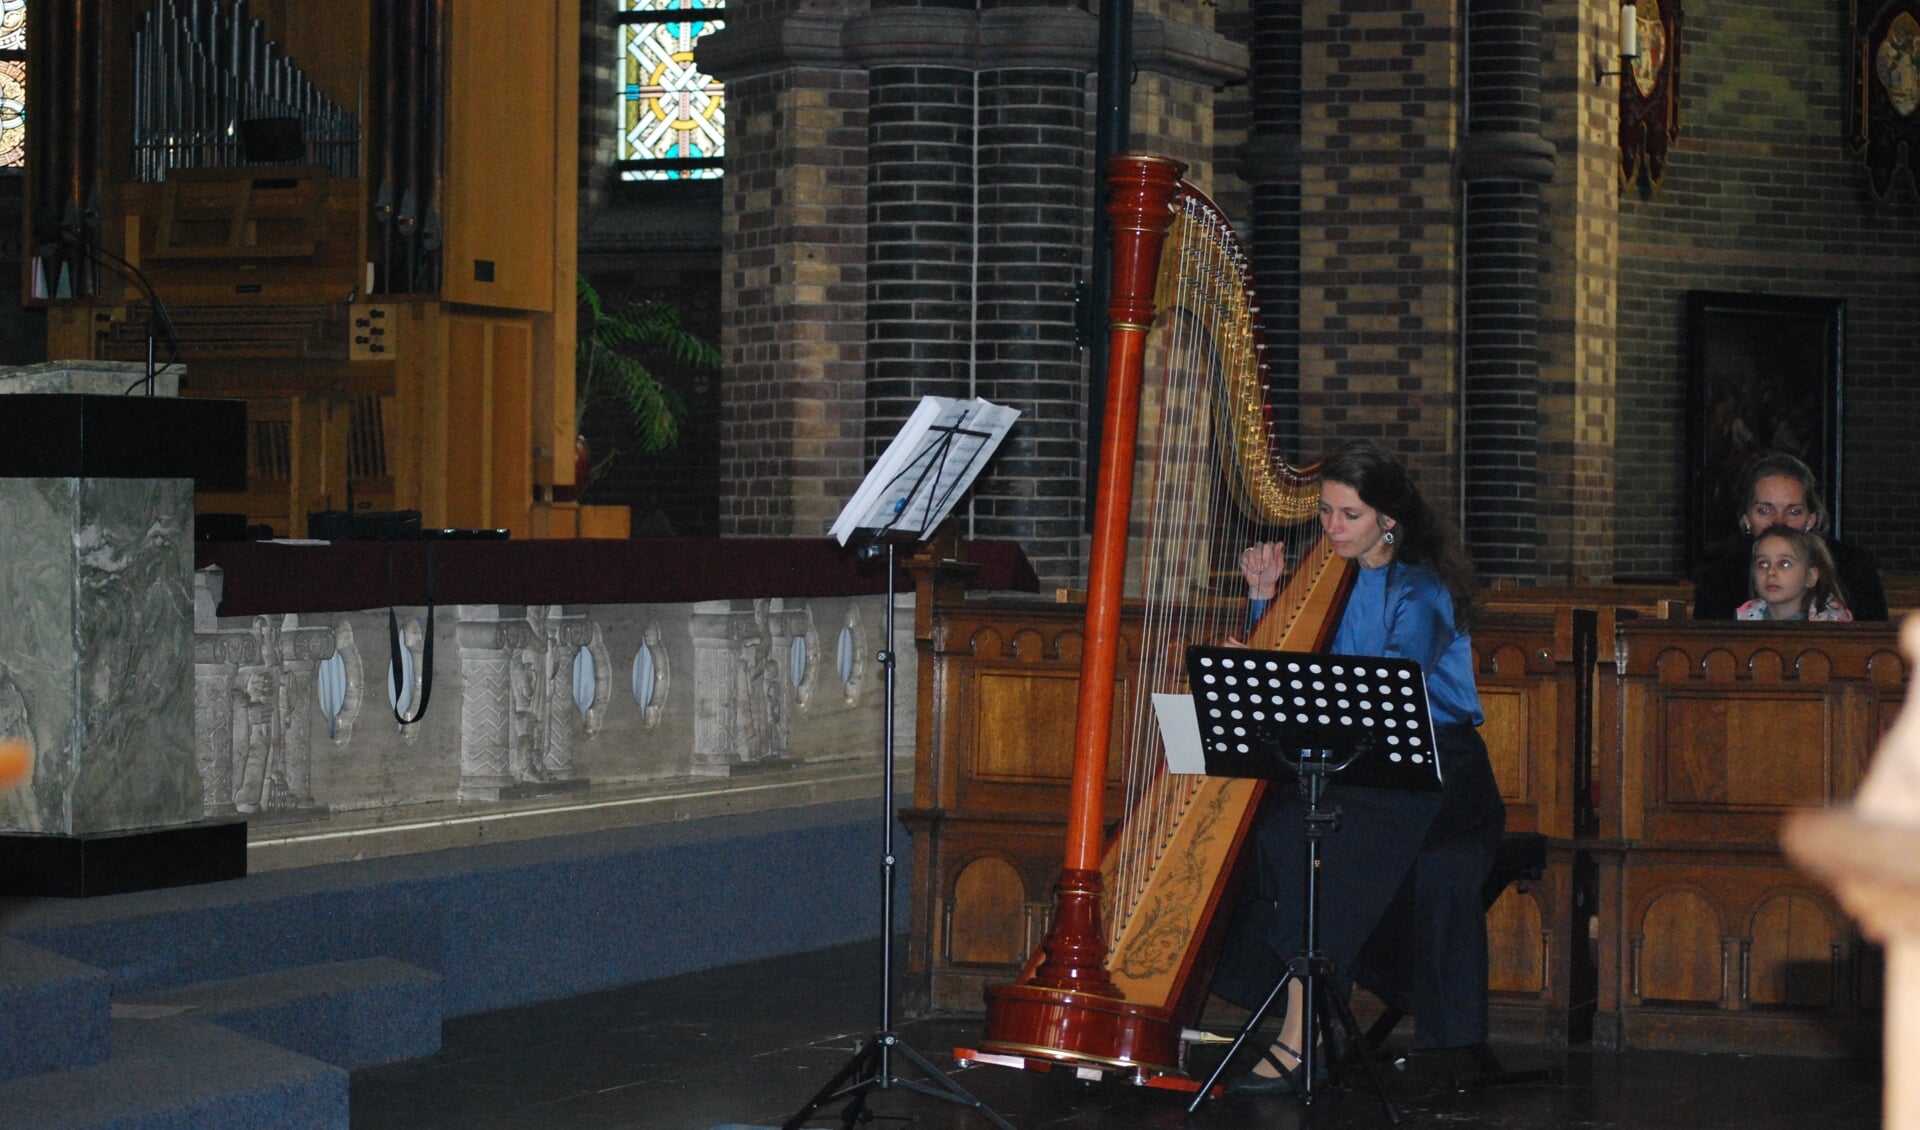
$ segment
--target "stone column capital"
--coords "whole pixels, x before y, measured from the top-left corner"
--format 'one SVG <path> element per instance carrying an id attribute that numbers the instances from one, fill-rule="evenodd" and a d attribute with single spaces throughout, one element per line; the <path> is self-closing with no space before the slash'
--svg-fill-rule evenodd
<path id="1" fill-rule="evenodd" d="M 732 21 L 724 28 L 701 39 L 696 46 L 695 59 L 701 70 L 727 83 L 769 73 L 800 67 L 835 69 L 849 66 L 849 59 L 843 44 L 844 16 L 796 13 L 774 21 Z"/>

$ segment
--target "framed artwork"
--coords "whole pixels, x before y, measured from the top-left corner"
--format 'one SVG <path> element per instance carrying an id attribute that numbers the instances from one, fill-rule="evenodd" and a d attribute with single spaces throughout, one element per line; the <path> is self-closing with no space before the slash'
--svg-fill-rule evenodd
<path id="1" fill-rule="evenodd" d="M 1738 532 L 1737 515 L 1745 500 L 1740 497 L 1744 470 L 1753 459 L 1774 452 L 1800 457 L 1816 474 L 1831 512 L 1833 535 L 1841 533 L 1841 417 L 1844 340 L 1844 300 L 1697 291 L 1687 294 L 1687 366 L 1688 568 L 1692 569 Z"/>
<path id="2" fill-rule="evenodd" d="M 1920 0 L 1853 0 L 1851 7 L 1851 102 L 1848 140 L 1863 161 L 1871 190 L 1878 198 L 1887 196 L 1901 166 L 1906 164 L 1910 180 L 1915 174 L 1910 155 L 1920 152 Z"/>
<path id="3" fill-rule="evenodd" d="M 1682 9 L 1680 0 L 1640 0 L 1630 11 L 1634 20 L 1637 51 L 1619 79 L 1619 176 L 1623 189 L 1642 182 L 1647 193 L 1658 187 L 1664 175 L 1670 145 L 1680 132 L 1680 96 Z"/>

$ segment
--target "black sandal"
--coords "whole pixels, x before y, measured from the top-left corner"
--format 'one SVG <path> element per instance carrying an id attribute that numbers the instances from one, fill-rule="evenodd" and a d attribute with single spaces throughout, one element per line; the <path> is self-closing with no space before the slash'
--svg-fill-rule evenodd
<path id="1" fill-rule="evenodd" d="M 1261 1051 L 1261 1059 L 1273 1064 L 1279 1073 L 1272 1076 L 1263 1075 L 1252 1069 L 1245 1070 L 1225 1085 L 1227 1094 L 1242 1095 L 1294 1094 L 1302 1090 L 1302 1066 L 1300 1052 L 1277 1041 Z M 1273 1054 L 1276 1049 L 1294 1057 L 1294 1064 L 1290 1068 L 1283 1065 Z"/>

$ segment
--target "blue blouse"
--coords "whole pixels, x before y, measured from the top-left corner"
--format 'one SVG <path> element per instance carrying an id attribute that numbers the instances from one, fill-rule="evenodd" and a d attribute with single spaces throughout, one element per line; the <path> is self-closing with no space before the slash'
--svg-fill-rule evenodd
<path id="1" fill-rule="evenodd" d="M 1426 676 L 1431 714 L 1435 725 L 1480 724 L 1484 721 L 1473 673 L 1470 636 L 1454 627 L 1454 605 L 1445 583 L 1432 567 L 1391 562 L 1382 568 L 1360 568 L 1330 650 L 1337 654 L 1389 656 L 1417 660 Z"/>

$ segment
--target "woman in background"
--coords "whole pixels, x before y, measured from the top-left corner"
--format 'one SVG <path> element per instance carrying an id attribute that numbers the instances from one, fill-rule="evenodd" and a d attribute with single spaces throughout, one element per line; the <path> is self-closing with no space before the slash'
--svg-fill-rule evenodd
<path id="1" fill-rule="evenodd" d="M 1692 615 L 1696 619 L 1734 619 L 1738 607 L 1752 595 L 1753 540 L 1775 527 L 1811 532 L 1823 538 L 1835 565 L 1834 578 L 1846 597 L 1854 620 L 1886 621 L 1889 613 L 1875 558 L 1865 548 L 1826 537 L 1831 522 L 1812 470 L 1800 460 L 1784 453 L 1760 457 L 1747 469 L 1740 527 L 1745 537 L 1723 555 L 1709 562 L 1696 573 Z"/>

